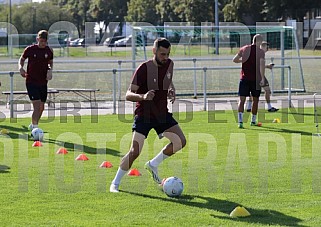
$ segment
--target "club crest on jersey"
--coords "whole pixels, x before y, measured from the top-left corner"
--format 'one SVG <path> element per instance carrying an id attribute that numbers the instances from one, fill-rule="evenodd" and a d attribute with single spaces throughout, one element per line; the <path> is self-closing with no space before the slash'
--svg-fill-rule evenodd
<path id="1" fill-rule="evenodd" d="M 38 55 L 34 54 L 34 58 L 38 57 L 36 56 Z"/>
<path id="2" fill-rule="evenodd" d="M 45 57 L 46 58 L 48 58 L 48 54 L 46 52 Z"/>
<path id="3" fill-rule="evenodd" d="M 166 75 L 168 79 L 171 79 L 171 73 L 169 72 L 167 72 L 167 75 Z"/>

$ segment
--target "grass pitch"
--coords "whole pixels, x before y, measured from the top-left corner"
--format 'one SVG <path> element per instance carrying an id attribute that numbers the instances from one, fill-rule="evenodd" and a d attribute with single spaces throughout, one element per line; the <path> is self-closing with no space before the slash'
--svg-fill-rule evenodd
<path id="1" fill-rule="evenodd" d="M 185 188 L 182 196 L 178 198 L 169 198 L 157 187 L 143 167 L 145 162 L 156 154 L 167 141 L 165 139 L 159 140 L 153 130 L 145 143 L 143 151 L 132 167 L 138 169 L 143 175 L 139 177 L 124 176 L 120 189 L 123 191 L 118 194 L 109 193 L 109 185 L 117 170 L 120 159 L 127 152 L 130 145 L 132 116 L 126 115 L 84 116 L 44 119 L 40 126 L 45 132 L 45 140 L 42 147 L 32 147 L 33 141 L 29 139 L 26 127 L 31 119 L 18 119 L 13 123 L 8 119 L 0 123 L 1 127 L 9 130 L 9 134 L 0 136 L 0 189 L 1 225 L 6 226 L 193 226 L 319 226 L 321 222 L 319 214 L 321 203 L 321 183 L 320 179 L 321 161 L 320 145 L 321 137 L 313 136 L 315 127 L 312 109 L 283 109 L 276 113 L 265 114 L 261 119 L 262 127 L 249 127 L 249 120 L 244 123 L 246 129 L 237 129 L 236 112 L 200 112 L 175 114 L 189 142 L 184 149 L 162 163 L 159 169 L 160 177 L 178 176 L 183 180 Z M 238 205 L 242 205 L 252 214 L 249 218 L 230 218 L 229 213 Z M 98 167 L 104 161 L 109 161 L 115 166 L 107 169 Z M 69 153 L 65 155 L 55 154 L 60 147 L 66 147 Z M 88 161 L 74 161 L 79 154 L 86 154 Z M 280 118 L 282 123 L 272 123 L 274 118 Z"/>

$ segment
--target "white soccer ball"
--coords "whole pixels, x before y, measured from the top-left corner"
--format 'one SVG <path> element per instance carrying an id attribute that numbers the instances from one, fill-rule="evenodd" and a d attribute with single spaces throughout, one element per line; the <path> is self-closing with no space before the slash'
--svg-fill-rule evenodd
<path id="1" fill-rule="evenodd" d="M 42 129 L 38 128 L 34 128 L 31 133 L 32 137 L 33 137 L 34 141 L 43 141 L 44 133 Z"/>
<path id="2" fill-rule="evenodd" d="M 172 197 L 177 197 L 181 195 L 183 191 L 184 187 L 183 183 L 181 179 L 177 177 L 170 177 L 166 179 L 163 184 L 163 190 L 167 196 Z"/>

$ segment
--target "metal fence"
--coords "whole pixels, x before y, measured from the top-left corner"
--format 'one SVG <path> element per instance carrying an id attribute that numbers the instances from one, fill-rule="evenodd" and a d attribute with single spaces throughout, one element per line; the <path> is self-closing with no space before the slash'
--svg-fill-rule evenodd
<path id="1" fill-rule="evenodd" d="M 117 104 L 120 100 L 121 92 L 122 88 L 121 83 L 121 73 L 127 72 L 131 72 L 135 69 L 118 69 L 90 69 L 68 70 L 54 70 L 53 73 L 56 74 L 69 74 L 73 73 L 78 75 L 82 73 L 104 73 L 106 77 L 111 78 L 112 84 L 112 90 L 113 114 L 116 114 L 116 110 Z M 207 109 L 207 97 L 209 93 L 208 90 L 209 83 L 208 82 L 208 72 L 227 70 L 234 69 L 240 70 L 240 66 L 219 66 L 217 67 L 203 67 L 177 68 L 176 71 L 186 72 L 190 71 L 202 73 L 202 87 L 203 89 L 201 93 L 203 97 L 203 103 L 205 112 Z M 0 73 L 0 75 L 8 75 L 10 78 L 10 94 L 9 99 L 10 113 L 10 117 L 13 118 L 14 114 L 14 74 L 20 75 L 18 71 L 4 71 Z M 289 107 L 291 107 L 292 78 L 291 70 L 290 66 L 275 65 L 274 68 L 277 69 L 287 69 L 288 71 L 287 81 L 288 89 L 287 88 L 288 95 L 288 99 Z M 199 80 L 197 80 L 197 77 L 194 77 L 194 87 L 199 86 Z M 272 76 L 272 85 L 275 78 Z M 118 98 L 116 97 L 118 92 Z"/>

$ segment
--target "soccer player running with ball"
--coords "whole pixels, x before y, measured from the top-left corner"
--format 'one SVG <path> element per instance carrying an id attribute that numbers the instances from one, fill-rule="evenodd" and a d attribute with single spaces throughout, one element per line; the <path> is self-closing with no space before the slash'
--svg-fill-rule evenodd
<path id="1" fill-rule="evenodd" d="M 246 99 L 246 97 L 251 95 L 253 98 L 252 111 L 251 126 L 256 125 L 256 120 L 258 109 L 258 105 L 259 99 L 261 92 L 261 86 L 264 86 L 265 76 L 265 53 L 260 47 L 263 41 L 263 37 L 259 34 L 256 34 L 253 38 L 252 44 L 241 47 L 238 53 L 233 57 L 233 62 L 238 63 L 242 63 L 242 67 L 240 77 L 239 88 L 238 121 L 239 125 L 238 126 L 239 128 L 243 128 L 243 120 L 244 106 Z"/>
<path id="2" fill-rule="evenodd" d="M 37 40 L 37 44 L 31 45 L 25 48 L 19 60 L 18 66 L 21 76 L 25 78 L 26 82 L 26 86 L 29 98 L 32 102 L 33 106 L 32 121 L 29 126 L 29 130 L 33 130 L 34 128 L 38 128 L 38 124 L 44 110 L 44 106 L 47 99 L 47 86 L 48 80 L 52 80 L 53 56 L 53 50 L 47 46 L 48 34 L 47 30 L 42 30 L 38 32 L 36 40 Z M 24 68 L 24 64 L 26 59 L 28 60 L 27 72 Z"/>
<path id="3" fill-rule="evenodd" d="M 169 112 L 167 106 L 167 97 L 173 103 L 175 100 L 175 89 L 172 81 L 173 73 L 173 62 L 169 57 L 171 46 L 170 42 L 164 38 L 157 38 L 154 43 L 153 50 L 154 58 L 143 63 L 137 68 L 133 76 L 128 90 L 126 94 L 126 100 L 136 102 L 135 116 L 132 128 L 133 132 L 131 146 L 128 152 L 122 159 L 119 168 L 110 186 L 110 192 L 119 192 L 119 187 L 121 179 L 131 167 L 134 161 L 139 155 L 143 147 L 144 141 L 147 137 L 151 129 L 155 130 L 160 138 L 165 137 L 169 139 L 169 143 L 152 159 L 145 164 L 145 168 L 150 172 L 153 179 L 157 184 L 162 184 L 158 174 L 158 167 L 161 162 L 183 148 L 186 144 L 186 139 L 182 131 L 177 122 Z"/>

